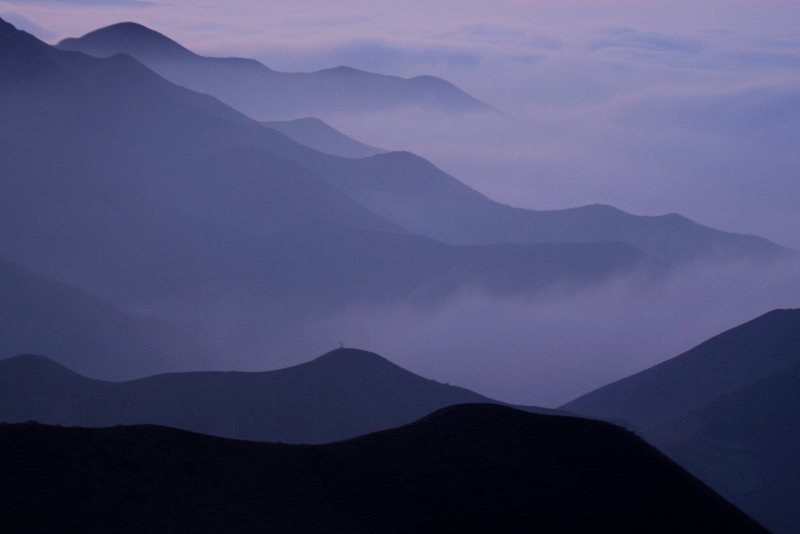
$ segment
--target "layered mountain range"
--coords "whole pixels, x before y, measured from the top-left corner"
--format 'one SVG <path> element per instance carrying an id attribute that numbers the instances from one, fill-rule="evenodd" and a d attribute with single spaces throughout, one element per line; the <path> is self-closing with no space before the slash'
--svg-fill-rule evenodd
<path id="1" fill-rule="evenodd" d="M 2 21 L 0 25 L 0 142 L 5 148 L 0 200 L 0 257 L 109 301 L 125 311 L 155 313 L 198 338 L 212 351 L 247 345 L 256 354 L 294 324 L 356 303 L 440 300 L 467 288 L 498 295 L 532 295 L 545 289 L 578 290 L 639 271 L 656 280 L 670 265 L 708 257 L 773 258 L 789 252 L 765 240 L 713 230 L 677 216 L 638 217 L 602 205 L 551 212 L 515 209 L 493 201 L 410 153 L 382 153 L 362 158 L 343 158 L 312 149 L 208 96 L 172 84 L 126 54 L 97 58 L 52 47 Z M 232 301 L 254 319 L 244 332 L 220 333 L 219 325 L 230 323 Z M 322 125 L 313 122 L 292 133 L 297 139 Z M 163 367 L 144 367 L 130 377 L 162 371 Z"/>
<path id="2" fill-rule="evenodd" d="M 429 381 L 402 369 L 374 354 L 353 349 L 338 349 L 304 365 L 265 373 L 176 373 L 117 383 L 87 379 L 42 356 L 19 356 L 0 361 L 0 422 L 35 421 L 63 425 L 98 426 L 155 423 L 221 436 L 294 443 L 321 443 L 402 425 L 435 409 L 463 402 L 496 402 L 464 389 Z M 568 403 L 561 409 L 634 424 L 648 441 L 776 533 L 792 533 L 799 522 L 793 504 L 800 493 L 800 472 L 794 448 L 799 434 L 798 357 L 800 350 L 800 310 L 777 310 L 713 338 L 681 356 Z M 524 408 L 539 413 L 554 413 L 543 409 Z"/>
<path id="3" fill-rule="evenodd" d="M 144 368 L 153 372 L 177 371 L 188 366 L 204 368 L 210 364 L 210 356 L 200 344 L 185 332 L 162 320 L 125 311 L 110 303 L 79 289 L 42 276 L 9 262 L 0 259 L 0 359 L 28 352 L 57 355 L 60 361 L 74 369 L 112 379 L 142 375 Z"/>
<path id="4" fill-rule="evenodd" d="M 607 206 L 593 206 L 557 211 L 536 211 L 512 208 L 494 202 L 438 169 L 423 159 L 408 153 L 380 154 L 354 162 L 347 159 L 325 157 L 271 140 L 269 145 L 259 144 L 308 168 L 370 209 L 413 232 L 454 244 L 521 243 L 616 240 L 630 244 L 664 261 L 678 262 L 712 254 L 734 255 L 775 254 L 778 248 L 762 239 L 729 234 L 703 227 L 675 214 L 658 217 L 635 217 Z M 121 23 L 94 31 L 80 38 L 67 39 L 58 44 L 59 49 L 80 51 L 98 57 L 109 57 L 121 53 L 129 55 L 175 83 L 214 96 L 248 115 L 258 117 L 231 97 L 207 87 L 203 83 L 222 84 L 268 99 L 270 89 L 281 84 L 273 80 L 265 81 L 266 89 L 252 78 L 241 78 L 218 71 L 212 65 L 255 63 L 251 60 L 200 57 L 165 36 L 137 24 Z M 290 127 L 269 122 L 291 137 L 291 131 L 320 131 L 320 124 Z M 348 88 L 347 94 L 380 94 L 363 80 L 357 88 Z M 197 71 L 189 81 L 171 74 L 180 69 L 173 65 L 183 65 L 184 70 Z M 338 93 L 327 90 L 325 84 L 309 83 L 326 94 L 342 99 Z M 461 101 L 451 95 L 442 95 L 441 100 L 451 102 Z M 283 105 L 290 96 L 269 98 Z M 301 134 L 297 138 L 308 139 L 321 134 Z"/>
<path id="5" fill-rule="evenodd" d="M 35 422 L 68 426 L 99 427 L 123 424 L 156 424 L 228 438 L 289 443 L 321 443 L 345 439 L 410 423 L 440 408 L 461 403 L 501 403 L 465 389 L 428 380 L 403 369 L 376 354 L 354 349 L 337 349 L 312 361 L 289 368 L 265 372 L 196 372 L 163 374 L 125 382 L 113 382 L 94 380 L 80 375 L 43 356 L 25 355 L 0 360 L 0 422 Z M 526 407 L 527 412 L 557 413 L 551 409 Z"/>
<path id="6" fill-rule="evenodd" d="M 1 518 L 16 532 L 51 530 L 104 531 L 120 530 L 251 531 L 269 522 L 279 531 L 386 531 L 463 531 L 465 525 L 499 529 L 619 532 L 764 531 L 724 501 L 629 433 L 607 423 L 520 413 L 499 405 L 449 408 L 411 425 L 357 438 L 353 436 L 409 423 L 440 407 L 491 399 L 413 375 L 370 353 L 341 349 L 306 364 L 268 373 L 176 373 L 134 378 L 173 371 L 231 368 L 237 354 L 266 369 L 282 359 L 281 337 L 299 325 L 366 304 L 435 306 L 467 290 L 494 297 L 534 298 L 542 294 L 573 294 L 630 276 L 656 285 L 675 267 L 700 262 L 766 262 L 794 254 L 766 240 L 707 228 L 676 214 L 641 218 L 601 204 L 551 212 L 517 209 L 494 202 L 418 156 L 361 145 L 315 119 L 292 120 L 315 112 L 364 111 L 410 105 L 461 112 L 492 111 L 445 81 L 423 77 L 405 80 L 341 68 L 306 74 L 278 73 L 250 60 L 201 57 L 148 28 L 125 22 L 52 47 L 0 20 L 0 275 L 2 356 L 31 351 L 53 357 L 16 357 L 0 361 L 3 419 L 86 425 L 156 423 L 230 437 L 297 442 L 349 441 L 312 447 L 233 442 L 157 427 L 86 430 L 33 425 L 0 425 Z M 712 340 L 683 356 L 565 405 L 564 410 L 626 423 L 776 532 L 790 532 L 799 522 L 790 505 L 797 494 L 797 436 L 797 312 L 779 310 Z M 101 515 L 88 513 L 86 495 L 100 496 Z"/>
<path id="7" fill-rule="evenodd" d="M 441 110 L 452 113 L 494 111 L 490 106 L 474 98 L 443 79 L 431 76 L 418 76 L 408 79 L 371 73 L 343 66 L 310 73 L 288 73 L 275 71 L 252 59 L 204 57 L 192 52 L 171 39 L 139 24 L 126 22 L 99 29 L 78 38 L 63 39 L 57 46 L 63 50 L 77 51 L 97 57 L 109 57 L 119 53 L 128 54 L 172 82 L 199 92 L 212 95 L 251 117 L 262 120 L 293 119 L 340 112 L 346 113 L 376 111 L 416 105 L 427 110 Z"/>

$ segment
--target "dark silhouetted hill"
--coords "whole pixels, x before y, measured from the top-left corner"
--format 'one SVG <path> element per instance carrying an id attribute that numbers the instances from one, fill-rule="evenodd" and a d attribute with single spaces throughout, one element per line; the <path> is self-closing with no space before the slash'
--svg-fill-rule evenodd
<path id="1" fill-rule="evenodd" d="M 431 76 L 419 76 L 408 79 L 371 73 L 343 66 L 310 73 L 287 73 L 275 71 L 254 60 L 238 58 L 210 58 L 195 54 L 165 36 L 136 23 L 126 22 L 98 29 L 79 38 L 66 39 L 57 44 L 60 49 L 80 52 L 98 57 L 107 57 L 120 53 L 127 53 L 172 82 L 199 92 L 212 95 L 252 117 L 264 120 L 293 119 L 330 113 L 375 111 L 407 106 L 418 106 L 426 109 L 452 112 L 487 111 L 493 108 L 472 97 L 448 82 Z"/>
<path id="2" fill-rule="evenodd" d="M 632 422 L 647 440 L 776 533 L 800 532 L 800 513 L 796 504 L 800 499 L 800 462 L 796 447 L 800 441 L 800 310 L 775 310 L 715 337 L 681 355 L 649 369 L 599 389 L 562 406 L 566 410 L 590 416 Z"/>
<path id="3" fill-rule="evenodd" d="M 646 433 L 645 438 L 747 513 L 778 534 L 797 533 L 800 525 L 800 455 L 797 448 L 800 443 L 800 364 L 796 364 L 722 397 L 690 413 Z"/>
<path id="4" fill-rule="evenodd" d="M 407 426 L 328 445 L 304 446 L 232 441 L 162 427 L 140 426 L 99 429 L 62 428 L 33 424 L 0 425 L 0 521 L 13 532 L 224 532 L 531 532 L 765 533 L 764 529 L 635 436 L 610 424 L 573 418 L 536 415 L 494 405 L 474 404 L 448 407 Z"/>
<path id="5" fill-rule="evenodd" d="M 685 353 L 646 370 L 598 389 L 566 404 L 562 408 L 588 416 L 629 421 L 639 429 L 645 431 L 673 420 L 731 393 L 800 362 L 800 310 L 775 310 L 716 336 Z"/>
<path id="6" fill-rule="evenodd" d="M 85 378 L 42 356 L 17 356 L 0 361 L 0 422 L 38 421 L 44 423 L 71 426 L 101 427 L 122 424 L 158 424 L 222 437 L 291 443 L 321 443 L 344 439 L 409 423 L 437 409 L 458 403 L 497 402 L 465 389 L 439 383 L 411 373 L 372 353 L 354 349 L 337 349 L 310 362 L 289 368 L 259 373 L 231 372 L 197 372 L 164 374 L 126 382 L 108 382 Z M 545 413 L 552 410 L 526 408 Z"/>

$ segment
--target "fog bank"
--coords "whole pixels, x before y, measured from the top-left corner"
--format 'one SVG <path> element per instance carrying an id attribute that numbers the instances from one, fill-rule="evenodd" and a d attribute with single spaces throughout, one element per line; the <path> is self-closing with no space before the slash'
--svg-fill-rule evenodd
<path id="1" fill-rule="evenodd" d="M 645 281 L 634 277 L 591 290 L 566 294 L 557 291 L 534 298 L 497 298 L 469 290 L 436 305 L 370 305 L 356 306 L 285 328 L 278 334 L 267 334 L 254 320 L 250 332 L 262 332 L 237 346 L 229 345 L 230 352 L 217 368 L 259 370 L 278 368 L 306 361 L 341 345 L 373 351 L 412 371 L 435 380 L 458 385 L 506 402 L 555 407 L 602 385 L 630 375 L 683 352 L 713 336 L 776 308 L 800 308 L 800 261 L 788 261 L 766 267 L 748 263 L 733 265 L 699 264 L 676 271 L 662 282 Z"/>

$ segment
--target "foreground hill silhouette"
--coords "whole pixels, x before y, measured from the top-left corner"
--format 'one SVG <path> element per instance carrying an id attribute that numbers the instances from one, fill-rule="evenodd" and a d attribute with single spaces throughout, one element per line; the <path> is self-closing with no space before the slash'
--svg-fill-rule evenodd
<path id="1" fill-rule="evenodd" d="M 439 408 L 460 403 L 497 402 L 465 389 L 439 383 L 411 373 L 375 354 L 355 349 L 337 349 L 310 362 L 289 368 L 259 373 L 231 372 L 201 372 L 165 374 L 124 382 L 106 382 L 83 377 L 43 356 L 26 355 L 0 360 L 0 422 L 23 422 L 31 420 L 51 424 L 100 427 L 121 424 L 157 424 L 230 438 L 291 443 L 321 443 L 344 439 L 409 423 Z M 528 408 L 551 414 L 552 410 Z"/>
<path id="2" fill-rule="evenodd" d="M 60 428 L 34 424 L 0 425 L 1 466 L 0 521 L 15 532 L 216 532 L 534 532 L 765 533 L 761 527 L 639 439 L 621 428 L 595 421 L 531 414 L 496 405 L 474 404 L 446 408 L 409 425 L 342 442 L 312 446 L 284 445 L 225 440 L 161 427 L 141 426 L 100 429 Z"/>
<path id="3" fill-rule="evenodd" d="M 419 76 L 409 79 L 371 73 L 343 66 L 310 73 L 288 73 L 275 71 L 254 60 L 238 58 L 216 58 L 199 56 L 163 35 L 139 24 L 124 22 L 93 31 L 79 38 L 63 39 L 57 46 L 64 50 L 78 51 L 98 57 L 107 57 L 120 53 L 127 53 L 170 81 L 199 92 L 212 95 L 251 117 L 259 119 L 292 119 L 330 113 L 355 113 L 390 109 L 407 106 L 418 106 L 424 109 L 454 112 L 475 112 L 492 110 L 490 106 L 472 97 L 447 81 L 431 76 Z"/>
<path id="4" fill-rule="evenodd" d="M 599 389 L 562 406 L 566 410 L 595 417 L 627 421 L 635 425 L 647 440 L 717 491 L 776 533 L 792 533 L 800 531 L 800 459 L 796 450 L 800 439 L 800 310 L 775 310 L 721 334 L 683 354 L 647 370 Z"/>

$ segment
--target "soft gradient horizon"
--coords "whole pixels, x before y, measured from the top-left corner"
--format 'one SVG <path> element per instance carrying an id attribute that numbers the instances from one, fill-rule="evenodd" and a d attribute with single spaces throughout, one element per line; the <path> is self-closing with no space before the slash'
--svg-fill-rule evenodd
<path id="1" fill-rule="evenodd" d="M 350 0 L 334 5 L 317 0 L 263 3 L 255 0 L 231 0 L 223 5 L 203 0 L 0 0 L 0 17 L 51 43 L 121 21 L 137 21 L 204 55 L 252 57 L 279 71 L 309 71 L 342 65 L 398 76 L 439 75 L 506 113 L 447 115 L 412 108 L 367 114 L 346 113 L 319 117 L 359 140 L 375 146 L 416 152 L 490 197 L 515 206 L 549 210 L 603 202 L 642 216 L 676 212 L 717 229 L 762 236 L 800 251 L 800 2 L 779 0 L 561 1 L 448 0 L 383 3 Z M 406 368 L 432 378 L 458 384 L 506 401 L 555 406 L 591 389 L 669 358 L 712 336 L 777 307 L 800 307 L 800 262 L 775 265 L 695 265 L 676 271 L 667 283 L 645 292 L 625 281 L 566 299 L 530 302 L 463 294 L 428 314 L 395 306 L 385 309 L 347 310 L 300 330 L 293 348 L 299 357 L 311 358 L 333 347 L 332 340 L 375 351 Z M 231 366 L 263 370 L 266 359 L 244 353 Z"/>

